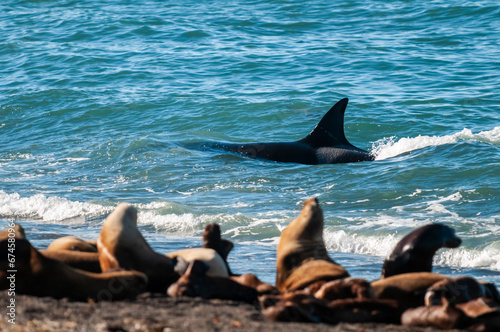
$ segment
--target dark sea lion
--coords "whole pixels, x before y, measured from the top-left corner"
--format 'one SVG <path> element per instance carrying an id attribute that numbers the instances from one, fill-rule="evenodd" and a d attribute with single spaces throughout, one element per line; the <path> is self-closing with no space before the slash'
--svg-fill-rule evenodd
<path id="1" fill-rule="evenodd" d="M 479 298 L 483 298 L 487 296 L 487 289 L 472 277 L 460 277 L 455 279 L 445 279 L 435 283 L 427 289 L 425 296 L 425 306 L 442 305 L 445 298 L 448 303 L 453 304 L 465 303 Z"/>
<path id="2" fill-rule="evenodd" d="M 168 287 L 167 294 L 173 297 L 185 296 L 196 297 L 201 297 L 205 299 L 209 299 L 213 298 L 234 300 L 252 303 L 257 300 L 259 294 L 256 289 L 241 284 L 229 278 L 207 275 L 209 268 L 207 264 L 201 261 L 196 260 L 191 262 L 185 273 L 174 283 Z"/>
<path id="3" fill-rule="evenodd" d="M 220 227 L 217 223 L 213 223 L 208 225 L 204 228 L 202 248 L 207 248 L 215 250 L 221 257 L 224 261 L 226 265 L 229 275 L 233 274 L 230 269 L 227 260 L 228 255 L 234 246 L 232 242 L 221 238 L 221 232 Z"/>
<path id="4" fill-rule="evenodd" d="M 374 155 L 364 150 L 360 149 L 349 143 L 344 134 L 344 114 L 349 100 L 345 97 L 335 104 L 323 117 L 316 127 L 304 138 L 300 140 L 292 142 L 281 142 L 237 144 L 214 142 L 210 142 L 190 144 L 186 144 L 187 147 L 196 147 L 206 149 L 220 149 L 226 151 L 243 155 L 249 157 L 281 162 L 290 162 L 306 164 L 324 164 L 345 163 L 363 161 L 370 161 L 375 159 Z"/>
<path id="5" fill-rule="evenodd" d="M 419 272 L 415 273 L 407 273 L 393 276 L 374 281 L 371 282 L 370 295 L 372 299 L 387 299 L 396 300 L 402 308 L 408 308 L 422 306 L 424 305 L 424 299 L 427 289 L 437 282 L 439 281 L 452 279 L 443 275 L 429 272 Z"/>
<path id="6" fill-rule="evenodd" d="M 455 235 L 455 231 L 451 228 L 445 225 L 436 223 L 421 227 L 413 231 L 404 237 L 399 241 L 391 254 L 385 260 L 382 271 L 382 277 L 388 277 L 399 274 L 414 272 L 432 272 L 432 259 L 437 250 L 444 247 L 449 248 L 456 248 L 462 243 L 461 239 Z"/>
<path id="7" fill-rule="evenodd" d="M 25 294 L 43 297 L 48 296 L 56 298 L 66 297 L 74 300 L 85 301 L 89 299 L 96 301 L 104 300 L 108 301 L 132 298 L 146 289 L 147 278 L 144 274 L 134 271 L 122 271 L 106 273 L 92 273 L 72 268 L 64 263 L 46 257 L 41 254 L 25 239 L 15 239 L 15 270 L 15 292 L 19 294 Z M 0 289 L 9 289 L 10 277 L 12 269 L 7 258 L 8 240 L 2 240 L 0 244 Z"/>
<path id="8" fill-rule="evenodd" d="M 328 256 L 323 237 L 323 230 L 324 224 L 323 213 L 316 198 L 313 198 L 306 201 L 300 215 L 287 226 L 281 234 L 277 252 L 277 262 L 276 285 L 281 292 L 286 291 L 302 289 L 315 282 L 323 280 L 327 281 L 344 278 L 350 276 L 344 268 L 337 264 Z"/>

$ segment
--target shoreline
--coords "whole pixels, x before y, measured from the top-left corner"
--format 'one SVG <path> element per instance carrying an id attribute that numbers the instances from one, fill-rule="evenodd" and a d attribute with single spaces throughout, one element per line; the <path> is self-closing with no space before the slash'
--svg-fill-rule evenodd
<path id="1" fill-rule="evenodd" d="M 59 300 L 47 297 L 37 297 L 25 295 L 16 295 L 16 325 L 7 322 L 5 308 L 0 321 L 0 331 L 54 331 L 58 332 L 89 331 L 103 332 L 110 331 L 121 331 L 134 332 L 138 331 L 153 332 L 197 331 L 290 331 L 297 332 L 322 331 L 338 332 L 342 331 L 371 332 L 431 332 L 444 331 L 428 327 L 424 328 L 406 327 L 399 325 L 372 323 L 341 323 L 334 325 L 329 325 L 321 323 L 291 323 L 266 321 L 260 312 L 260 308 L 256 305 L 236 301 L 212 299 L 206 300 L 199 298 L 181 297 L 175 298 L 148 293 L 143 293 L 134 300 L 130 300 L 111 302 L 79 302 L 63 299 Z M 6 291 L 0 291 L 0 303 L 8 303 L 9 297 Z"/>

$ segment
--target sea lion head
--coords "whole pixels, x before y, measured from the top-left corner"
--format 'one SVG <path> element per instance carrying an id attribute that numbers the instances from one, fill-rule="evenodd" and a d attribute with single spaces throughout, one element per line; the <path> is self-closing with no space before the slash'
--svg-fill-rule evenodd
<path id="1" fill-rule="evenodd" d="M 436 251 L 442 248 L 455 248 L 459 246 L 462 241 L 455 233 L 454 229 L 446 225 L 436 223 L 432 223 L 416 229 L 405 236 L 399 241 L 391 253 L 384 262 L 382 273 L 382 278 L 404 273 L 419 272 L 432 272 L 432 261 Z"/>

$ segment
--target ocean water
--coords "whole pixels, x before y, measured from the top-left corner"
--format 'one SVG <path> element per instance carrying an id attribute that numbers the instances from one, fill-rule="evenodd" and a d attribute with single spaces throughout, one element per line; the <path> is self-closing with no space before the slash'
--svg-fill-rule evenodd
<path id="1" fill-rule="evenodd" d="M 262 1 L 139 1 L 6 0 L 0 6 L 0 228 L 13 219 L 23 226 L 35 247 L 44 248 L 56 237 L 71 235 L 95 239 L 105 218 L 119 202 L 129 202 L 139 209 L 139 228 L 156 251 L 163 252 L 200 245 L 203 226 L 213 222 L 220 223 L 224 237 L 236 243 L 229 262 L 236 273 L 254 272 L 263 280 L 274 283 L 276 249 L 280 233 L 299 213 L 306 198 L 317 196 L 325 214 L 324 239 L 331 256 L 354 276 L 372 280 L 380 277 L 382 263 L 399 239 L 417 227 L 437 221 L 453 227 L 464 242 L 459 248 L 442 250 L 435 256 L 435 271 L 455 276 L 468 275 L 500 284 L 500 6 L 497 1 Z M 357 147 L 371 151 L 378 157 L 372 162 L 313 166 L 262 161 L 216 151 L 201 151 L 185 148 L 185 143 L 203 141 L 243 142 L 292 141 L 305 137 L 335 102 L 347 96 L 350 100 L 345 117 L 345 136 Z"/>

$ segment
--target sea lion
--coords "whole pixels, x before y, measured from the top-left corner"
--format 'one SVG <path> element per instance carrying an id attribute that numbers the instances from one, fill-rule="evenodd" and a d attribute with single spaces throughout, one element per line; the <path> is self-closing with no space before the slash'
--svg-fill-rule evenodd
<path id="1" fill-rule="evenodd" d="M 137 210 L 133 207 L 127 204 L 120 204 L 105 220 L 100 233 L 97 243 L 100 265 L 103 272 L 120 268 L 139 271 L 147 275 L 148 279 L 148 284 L 147 289 L 151 291 L 165 292 L 168 286 L 177 280 L 179 276 L 173 269 L 171 259 L 154 251 L 145 240 L 137 228 Z"/>
<path id="2" fill-rule="evenodd" d="M 401 274 L 377 280 L 370 283 L 370 297 L 374 299 L 389 299 L 396 300 L 401 307 L 406 308 L 422 306 L 424 305 L 424 299 L 427 289 L 437 282 L 439 281 L 452 279 L 443 275 L 429 272 L 419 272 L 415 273 L 409 273 Z"/>
<path id="3" fill-rule="evenodd" d="M 248 274 L 230 276 L 230 279 L 242 285 L 253 288 L 257 291 L 259 295 L 268 294 L 278 294 L 279 290 L 274 286 L 266 283 L 259 280 L 257 276 L 251 273 L 246 273 Z"/>
<path id="4" fill-rule="evenodd" d="M 314 292 L 314 297 L 330 301 L 340 299 L 352 298 L 363 299 L 369 299 L 370 284 L 366 280 L 362 279 L 350 278 L 345 278 L 343 279 L 335 280 L 324 283 L 321 287 Z"/>
<path id="5" fill-rule="evenodd" d="M 453 304 L 465 303 L 480 298 L 484 298 L 487 296 L 487 292 L 486 288 L 473 278 L 469 277 L 461 277 L 454 279 L 445 279 L 437 282 L 427 289 L 425 296 L 425 306 L 442 305 L 445 298 L 448 303 Z"/>
<path id="6" fill-rule="evenodd" d="M 69 250 L 74 251 L 89 252 L 93 252 L 97 253 L 97 241 L 91 240 L 86 240 L 73 236 L 66 236 L 54 240 L 47 248 L 46 251 Z"/>
<path id="7" fill-rule="evenodd" d="M 181 276 L 173 270 L 177 262 L 172 259 L 178 256 L 189 262 L 196 259 L 201 260 L 209 265 L 209 272 L 214 275 L 228 277 L 228 273 L 223 259 L 212 249 L 197 248 L 181 250 L 163 255 L 156 252 L 151 248 L 137 228 L 137 209 L 127 204 L 120 204 L 106 219 L 102 227 L 97 243 L 100 263 L 102 271 L 120 268 L 136 270 L 145 273 L 148 277 L 148 290 L 163 292 L 167 290 L 168 286 L 177 280 Z"/>
<path id="8" fill-rule="evenodd" d="M 72 268 L 64 263 L 46 257 L 41 254 L 25 239 L 15 239 L 15 292 L 42 297 L 47 296 L 58 298 L 67 297 L 74 300 L 85 301 L 89 299 L 96 301 L 104 300 L 109 301 L 131 298 L 144 291 L 146 287 L 147 277 L 142 273 L 135 271 L 121 271 L 106 273 L 92 273 Z M 12 269 L 7 258 L 9 240 L 2 240 L 0 244 L 0 289 L 9 289 L 9 277 Z"/>
<path id="9" fill-rule="evenodd" d="M 180 257 L 189 263 L 195 260 L 198 260 L 202 261 L 208 265 L 209 269 L 207 272 L 208 275 L 224 277 L 229 277 L 229 273 L 226 262 L 222 258 L 215 250 L 207 248 L 190 248 L 188 249 L 184 249 L 168 253 L 166 255 L 168 258 L 172 259 L 176 257 Z"/>
<path id="10" fill-rule="evenodd" d="M 44 256 L 63 262 L 74 268 L 80 269 L 91 272 L 100 273 L 101 269 L 99 261 L 99 256 L 97 250 L 97 241 L 93 240 L 86 240 L 73 236 L 65 236 L 54 240 L 45 250 L 39 250 Z"/>
<path id="11" fill-rule="evenodd" d="M 227 262 L 227 257 L 233 246 L 232 242 L 221 238 L 220 225 L 213 223 L 208 225 L 204 228 L 202 246 L 202 248 L 192 248 L 175 251 L 166 254 L 169 258 L 180 257 L 188 263 L 197 260 L 201 260 L 208 264 L 209 268 L 207 272 L 208 275 L 227 277 L 234 274 L 231 271 Z"/>
<path id="12" fill-rule="evenodd" d="M 451 228 L 445 225 L 436 223 L 421 227 L 413 231 L 404 237 L 399 241 L 390 255 L 386 259 L 383 266 L 382 273 L 383 278 L 403 273 L 418 272 L 432 272 L 432 259 L 437 250 L 444 247 L 449 248 L 456 248 L 462 243 L 461 239 L 455 235 L 455 231 Z"/>
<path id="13" fill-rule="evenodd" d="M 368 322 L 372 322 L 394 324 L 400 323 L 401 315 L 404 311 L 399 306 L 397 302 L 393 300 L 377 300 L 365 298 L 347 298 L 330 301 L 328 304 L 328 308 L 332 311 L 330 318 L 342 322 L 359 323 Z"/>
<path id="14" fill-rule="evenodd" d="M 221 238 L 221 232 L 220 227 L 217 223 L 213 223 L 208 225 L 204 228 L 202 248 L 207 248 L 215 250 L 221 257 L 223 259 L 228 271 L 229 275 L 234 275 L 231 271 L 227 262 L 227 258 L 229 253 L 233 248 L 234 246 L 232 242 Z"/>
<path id="15" fill-rule="evenodd" d="M 447 330 L 456 329 L 465 329 L 476 323 L 476 320 L 468 316 L 461 310 L 450 304 L 445 300 L 443 305 L 421 306 L 420 307 L 407 309 L 401 316 L 401 321 L 402 325 L 407 326 L 434 327 Z"/>
<path id="16" fill-rule="evenodd" d="M 98 273 L 102 272 L 100 265 L 99 258 L 99 254 L 96 252 L 72 251 L 73 250 L 39 250 L 40 253 L 46 257 L 57 260 L 70 266 L 74 268 L 80 269 L 85 271 Z"/>
<path id="17" fill-rule="evenodd" d="M 190 263 L 188 268 L 184 274 L 174 283 L 168 287 L 167 294 L 173 297 L 183 296 L 200 297 L 207 299 L 214 298 L 236 300 L 251 303 L 257 300 L 259 294 L 255 288 L 245 286 L 229 278 L 225 277 L 211 276 L 207 274 L 209 267 L 205 262 L 195 260 Z"/>
<path id="18" fill-rule="evenodd" d="M 323 213 L 316 198 L 311 198 L 305 202 L 304 206 L 299 216 L 288 225 L 281 234 L 277 252 L 277 260 L 276 285 L 281 292 L 302 289 L 315 282 L 323 280 L 327 281 L 344 278 L 350 276 L 344 268 L 337 264 L 328 256 L 323 237 L 323 230 L 324 224 Z"/>
<path id="19" fill-rule="evenodd" d="M 266 295 L 259 297 L 259 301 L 262 315 L 269 321 L 294 322 L 317 323 L 325 323 L 334 324 L 339 322 L 331 317 L 333 313 L 325 301 L 316 298 L 312 295 L 300 290 L 277 295 Z"/>
<path id="20" fill-rule="evenodd" d="M 4 240 L 8 238 L 25 239 L 26 239 L 26 236 L 24 228 L 21 225 L 12 223 L 4 230 L 0 231 L 0 240 Z"/>

